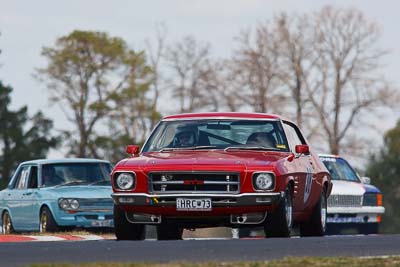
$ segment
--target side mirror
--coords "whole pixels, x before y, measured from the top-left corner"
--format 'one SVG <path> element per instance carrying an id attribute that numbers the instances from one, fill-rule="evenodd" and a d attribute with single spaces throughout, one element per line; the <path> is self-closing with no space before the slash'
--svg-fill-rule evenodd
<path id="1" fill-rule="evenodd" d="M 371 184 L 371 178 L 369 177 L 361 177 L 361 182 L 364 184 L 369 184 L 367 185 Z"/>
<path id="2" fill-rule="evenodd" d="M 308 154 L 310 153 L 309 146 L 307 145 L 296 145 L 295 148 L 295 152 L 298 154 Z"/>
<path id="3" fill-rule="evenodd" d="M 138 156 L 139 152 L 139 146 L 137 145 L 128 145 L 126 148 L 126 153 L 127 153 L 133 156 Z"/>

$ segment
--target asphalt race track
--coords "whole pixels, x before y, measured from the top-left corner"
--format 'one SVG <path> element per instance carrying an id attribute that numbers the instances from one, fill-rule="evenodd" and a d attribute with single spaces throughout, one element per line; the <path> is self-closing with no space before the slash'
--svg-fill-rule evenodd
<path id="1" fill-rule="evenodd" d="M 109 240 L 85 241 L 23 242 L 0 243 L 0 266 L 22 266 L 34 263 L 69 263 L 92 262 L 138 262 L 203 261 L 222 261 L 259 260 L 263 261 L 291 256 L 355 256 L 359 257 L 372 256 L 400 255 L 400 235 L 374 235 L 369 236 L 331 236 L 325 237 L 295 238 L 245 239 L 204 240 L 162 241 L 147 240 L 143 241 L 121 241 Z"/>

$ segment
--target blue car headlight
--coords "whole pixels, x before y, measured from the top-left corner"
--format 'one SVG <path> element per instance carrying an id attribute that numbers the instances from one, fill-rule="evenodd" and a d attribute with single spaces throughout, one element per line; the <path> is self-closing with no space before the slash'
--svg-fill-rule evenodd
<path id="1" fill-rule="evenodd" d="M 71 198 L 60 198 L 58 201 L 59 207 L 63 210 L 69 211 L 74 210 L 78 210 L 80 206 L 79 201 L 79 200 Z"/>

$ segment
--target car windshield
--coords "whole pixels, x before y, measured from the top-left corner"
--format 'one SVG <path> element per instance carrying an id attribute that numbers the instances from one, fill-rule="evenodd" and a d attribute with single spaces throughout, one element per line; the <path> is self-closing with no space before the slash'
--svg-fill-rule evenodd
<path id="1" fill-rule="evenodd" d="M 248 149 L 255 150 L 289 151 L 288 146 L 281 123 L 277 120 L 245 120 L 223 119 L 211 119 L 207 120 L 187 120 L 165 121 L 161 122 L 153 132 L 151 136 L 141 152 L 182 150 L 191 149 L 233 149 L 244 150 Z"/>
<path id="2" fill-rule="evenodd" d="M 89 185 L 110 185 L 110 175 L 112 168 L 111 164 L 107 163 L 100 162 L 96 163 L 64 163 L 46 164 L 42 166 L 42 173 L 41 175 L 42 187 L 56 186 L 67 185 L 80 185 L 84 184 Z"/>
<path id="3" fill-rule="evenodd" d="M 342 158 L 326 157 L 320 157 L 320 158 L 330 173 L 331 175 L 332 180 L 342 180 L 356 182 L 361 182 L 357 174 L 354 170 L 348 163 L 347 161 Z"/>

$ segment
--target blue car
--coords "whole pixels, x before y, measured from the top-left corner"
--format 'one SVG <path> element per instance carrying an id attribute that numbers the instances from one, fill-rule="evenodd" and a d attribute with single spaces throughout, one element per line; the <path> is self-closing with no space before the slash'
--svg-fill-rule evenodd
<path id="1" fill-rule="evenodd" d="M 20 231 L 30 231 L 51 232 L 78 227 L 86 228 L 113 227 L 113 202 L 111 196 L 112 190 L 110 182 L 110 173 L 113 167 L 108 161 L 92 159 L 67 159 L 51 160 L 43 159 L 24 162 L 19 165 L 9 183 L 7 188 L 0 192 L 1 232 L 5 234 Z"/>

